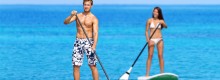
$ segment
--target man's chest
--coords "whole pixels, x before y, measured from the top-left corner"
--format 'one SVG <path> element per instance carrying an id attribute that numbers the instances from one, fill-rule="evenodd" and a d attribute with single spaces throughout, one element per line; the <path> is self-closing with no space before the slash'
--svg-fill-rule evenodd
<path id="1" fill-rule="evenodd" d="M 90 17 L 82 17 L 81 21 L 82 23 L 82 25 L 88 26 L 92 26 L 93 24 L 92 18 Z"/>

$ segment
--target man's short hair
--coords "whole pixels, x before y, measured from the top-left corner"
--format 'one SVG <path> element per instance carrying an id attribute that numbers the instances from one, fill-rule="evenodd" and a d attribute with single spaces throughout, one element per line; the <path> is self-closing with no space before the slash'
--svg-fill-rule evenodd
<path id="1" fill-rule="evenodd" d="M 93 4 L 93 0 L 83 0 L 83 6 L 86 1 L 90 1 L 92 6 Z"/>

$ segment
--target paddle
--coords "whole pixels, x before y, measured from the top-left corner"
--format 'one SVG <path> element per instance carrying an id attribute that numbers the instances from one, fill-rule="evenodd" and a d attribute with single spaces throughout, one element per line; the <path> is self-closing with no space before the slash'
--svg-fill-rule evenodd
<path id="1" fill-rule="evenodd" d="M 148 41 L 144 46 L 139 54 L 135 60 L 132 65 L 129 69 L 130 70 L 126 70 L 128 71 L 124 73 L 119 79 L 120 80 L 128 80 L 130 73 L 132 69 L 136 62 L 139 58 L 142 53 L 147 45 L 148 45 Z M 154 31 L 150 37 L 150 40 L 158 28 L 160 24 L 161 23 L 159 23 Z"/>
<path id="2" fill-rule="evenodd" d="M 84 26 L 83 28 L 82 24 L 79 19 L 77 15 L 76 16 L 77 21 L 78 20 L 81 27 L 83 31 L 86 36 L 87 40 L 88 40 L 90 45 L 92 46 L 92 44 L 89 39 L 86 32 L 85 31 Z M 95 54 L 97 58 L 99 63 L 100 63 L 101 67 L 104 72 L 107 79 L 108 80 L 109 80 L 109 78 L 100 60 L 97 54 L 96 55 L 96 51 L 94 51 Z"/>

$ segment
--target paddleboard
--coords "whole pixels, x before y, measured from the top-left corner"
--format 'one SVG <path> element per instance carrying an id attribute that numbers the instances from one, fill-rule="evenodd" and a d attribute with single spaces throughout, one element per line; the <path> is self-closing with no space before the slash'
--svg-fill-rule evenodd
<path id="1" fill-rule="evenodd" d="M 157 74 L 152 76 L 146 77 L 147 76 L 142 76 L 138 77 L 138 80 L 178 80 L 178 76 L 176 74 L 170 73 L 164 73 L 160 74 Z"/>

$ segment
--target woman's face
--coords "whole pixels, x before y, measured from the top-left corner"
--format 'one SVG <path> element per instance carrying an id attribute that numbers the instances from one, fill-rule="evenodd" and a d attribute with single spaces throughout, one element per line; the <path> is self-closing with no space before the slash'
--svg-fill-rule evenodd
<path id="1" fill-rule="evenodd" d="M 153 13 L 154 18 L 158 18 L 159 14 L 157 9 L 155 9 L 154 8 Z"/>

